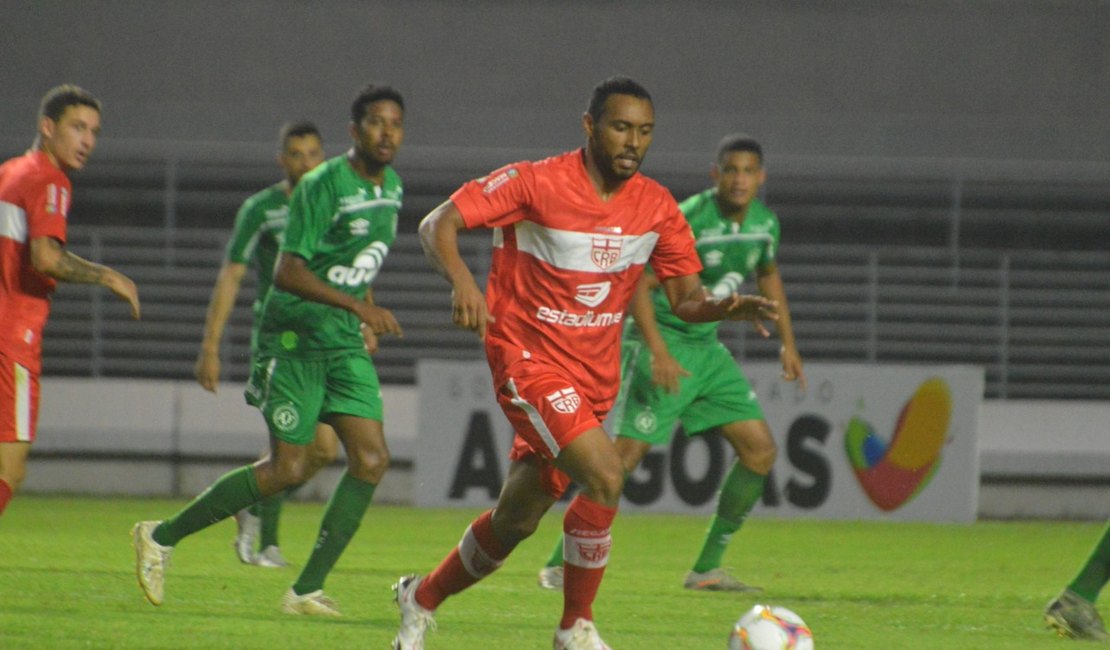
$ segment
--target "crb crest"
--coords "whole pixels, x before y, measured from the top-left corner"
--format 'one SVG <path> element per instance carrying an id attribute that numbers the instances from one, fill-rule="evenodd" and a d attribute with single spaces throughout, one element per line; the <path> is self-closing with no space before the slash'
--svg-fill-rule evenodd
<path id="1" fill-rule="evenodd" d="M 619 261 L 623 242 L 621 238 L 599 237 L 592 237 L 591 259 L 596 266 L 605 271 Z"/>
<path id="2" fill-rule="evenodd" d="M 578 409 L 581 402 L 580 398 L 573 387 L 569 387 L 554 392 L 546 396 L 547 399 L 555 410 L 561 413 L 567 414 L 574 413 Z"/>

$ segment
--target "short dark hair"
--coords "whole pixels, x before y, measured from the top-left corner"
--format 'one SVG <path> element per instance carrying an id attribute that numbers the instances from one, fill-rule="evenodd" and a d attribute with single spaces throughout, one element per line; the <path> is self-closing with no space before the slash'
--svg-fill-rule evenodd
<path id="1" fill-rule="evenodd" d="M 315 136 L 322 141 L 322 137 L 320 132 L 316 125 L 312 122 L 307 120 L 301 120 L 285 123 L 281 128 L 279 132 L 279 141 L 283 150 L 286 146 L 290 138 L 307 136 L 311 135 Z"/>
<path id="2" fill-rule="evenodd" d="M 640 84 L 627 76 L 617 75 L 605 79 L 594 88 L 588 105 L 587 112 L 595 122 L 600 120 L 604 110 L 605 103 L 609 96 L 616 94 L 629 95 L 646 100 L 653 104 L 650 93 Z"/>
<path id="3" fill-rule="evenodd" d="M 357 124 L 365 116 L 367 107 L 374 102 L 385 100 L 393 101 L 404 111 L 404 101 L 400 92 L 389 86 L 381 86 L 369 84 L 356 96 L 351 106 L 351 121 Z"/>
<path id="4" fill-rule="evenodd" d="M 101 113 L 101 103 L 89 92 L 75 85 L 69 84 L 64 84 L 55 87 L 48 91 L 42 99 L 39 111 L 39 118 L 46 117 L 55 122 L 61 119 L 68 107 L 81 105 L 90 107 Z"/>
<path id="5" fill-rule="evenodd" d="M 763 162 L 763 151 L 761 146 L 758 141 L 748 134 L 739 132 L 726 135 L 721 140 L 718 146 L 716 159 L 719 164 L 725 155 L 734 152 L 750 152 L 755 154 L 759 159 L 761 165 Z"/>

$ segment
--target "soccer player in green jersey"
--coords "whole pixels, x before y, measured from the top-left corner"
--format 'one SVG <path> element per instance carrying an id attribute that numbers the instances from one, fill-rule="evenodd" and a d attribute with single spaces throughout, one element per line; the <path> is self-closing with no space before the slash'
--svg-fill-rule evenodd
<path id="1" fill-rule="evenodd" d="M 178 513 L 163 521 L 141 521 L 132 528 L 139 583 L 147 599 L 156 606 L 163 601 L 165 569 L 173 548 L 181 540 L 265 498 L 304 482 L 316 422 L 332 425 L 347 452 L 348 468 L 326 506 L 317 542 L 300 575 L 282 599 L 281 610 L 291 614 L 339 616 L 338 607 L 323 592 L 323 582 L 356 531 L 390 460 L 382 429 L 382 400 L 379 382 L 361 330 L 368 328 L 373 335 L 402 333 L 391 311 L 375 305 L 369 289 L 395 237 L 403 192 L 401 180 L 390 165 L 404 137 L 404 106 L 401 94 L 387 86 L 368 86 L 354 99 L 349 130 L 354 146 L 344 155 L 330 159 L 304 175 L 292 195 L 286 229 L 271 288 L 261 308 L 256 357 L 246 391 L 248 401 L 262 412 L 270 433 L 271 454 L 264 459 L 226 474 Z"/>
<path id="2" fill-rule="evenodd" d="M 729 542 L 761 495 L 777 449 L 754 392 L 727 348 L 717 339 L 718 323 L 686 323 L 673 315 L 654 275 L 644 273 L 631 304 L 634 323 L 626 327 L 623 344 L 621 390 L 610 422 L 626 472 L 633 472 L 653 445 L 667 443 L 680 420 L 688 436 L 716 429 L 730 442 L 738 457 L 723 481 L 716 509 L 699 554 L 683 585 L 688 589 L 719 591 L 757 591 L 721 569 L 721 560 Z M 778 303 L 777 329 L 781 342 L 780 356 L 784 378 L 805 385 L 803 365 L 795 343 L 791 318 L 776 258 L 780 232 L 777 216 L 756 197 L 766 178 L 761 145 L 747 134 L 732 134 L 721 140 L 711 174 L 716 186 L 684 200 L 679 206 L 693 230 L 703 267 L 700 278 L 707 291 L 719 298 L 739 291 L 742 282 L 754 275 L 761 294 Z M 551 589 L 562 588 L 563 546 L 561 539 L 539 577 L 540 586 Z"/>
<path id="3" fill-rule="evenodd" d="M 1047 607 L 1044 614 L 1046 624 L 1057 631 L 1060 635 L 1080 639 L 1100 641 L 1110 641 L 1110 637 L 1095 605 L 1100 592 L 1110 579 L 1110 524 L 1108 524 L 1093 550 L 1075 578 Z"/>
<path id="4" fill-rule="evenodd" d="M 288 213 L 289 199 L 300 178 L 323 161 L 324 153 L 321 136 L 317 127 L 309 121 L 284 124 L 279 135 L 280 149 L 276 159 L 284 174 L 284 179 L 249 197 L 240 208 L 208 306 L 203 338 L 194 369 L 195 378 L 203 388 L 213 393 L 217 391 L 220 373 L 220 342 L 248 266 L 254 266 L 257 280 L 256 299 L 252 307 L 255 317 L 251 335 L 251 359 L 257 355 L 258 313 L 272 282 L 272 274 L 279 252 Z M 234 546 L 240 560 L 246 564 L 275 568 L 288 566 L 279 549 L 278 528 L 281 508 L 287 492 L 280 492 L 235 514 L 238 530 Z M 310 477 L 336 457 L 338 441 L 329 424 L 317 423 L 315 441 L 310 446 L 306 476 Z"/>

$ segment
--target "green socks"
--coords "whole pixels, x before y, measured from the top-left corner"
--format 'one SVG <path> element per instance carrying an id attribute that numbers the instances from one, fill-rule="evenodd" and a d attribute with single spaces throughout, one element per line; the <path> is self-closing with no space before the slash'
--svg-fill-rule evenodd
<path id="1" fill-rule="evenodd" d="M 766 476 L 755 473 L 736 461 L 726 477 L 720 491 L 716 513 L 712 519 L 701 550 L 693 568 L 694 572 L 703 573 L 720 567 L 721 561 L 732 535 L 738 531 L 749 513 L 763 493 Z"/>
<path id="2" fill-rule="evenodd" d="M 230 516 L 260 499 L 259 490 L 253 467 L 248 465 L 225 474 L 174 516 L 162 522 L 152 533 L 153 541 L 166 546 L 174 546 L 183 538 L 222 520 Z"/>
<path id="3" fill-rule="evenodd" d="M 1072 591 L 1091 603 L 1095 603 L 1102 588 L 1110 579 L 1110 524 L 1108 524 L 1101 537 L 1077 576 L 1067 587 Z"/>
<path id="4" fill-rule="evenodd" d="M 552 551 L 552 553 L 545 565 L 545 567 L 559 567 L 563 566 L 564 560 L 564 540 L 562 535 L 560 535 L 555 546 Z"/>
<path id="5" fill-rule="evenodd" d="M 316 544 L 305 566 L 293 587 L 293 591 L 300 596 L 322 588 L 326 577 L 356 532 L 371 501 L 376 485 L 363 482 L 345 473 L 336 488 L 326 507 Z"/>
<path id="6" fill-rule="evenodd" d="M 282 491 L 274 495 L 265 498 L 256 504 L 252 509 L 252 513 L 260 518 L 260 532 L 258 548 L 262 550 L 270 546 L 278 546 L 278 530 L 281 510 L 288 491 Z"/>

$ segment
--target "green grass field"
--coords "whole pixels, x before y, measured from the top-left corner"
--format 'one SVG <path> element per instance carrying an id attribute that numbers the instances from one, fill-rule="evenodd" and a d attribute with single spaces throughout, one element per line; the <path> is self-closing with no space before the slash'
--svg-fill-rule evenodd
<path id="1" fill-rule="evenodd" d="M 757 601 L 794 608 L 812 626 L 818 649 L 938 649 L 1063 648 L 1075 646 L 1041 627 L 1041 607 L 1069 580 L 1101 531 L 1103 523 L 987 522 L 967 526 L 751 519 L 735 540 L 726 560 L 746 581 L 766 587 L 760 596 L 685 592 L 680 586 L 706 522 L 698 516 L 622 515 L 614 526 L 614 552 L 594 613 L 605 640 L 616 649 L 723 649 L 731 622 Z M 340 603 L 345 618 L 328 620 L 291 617 L 277 612 L 279 598 L 296 576 L 297 569 L 272 570 L 241 565 L 232 552 L 233 522 L 223 522 L 184 541 L 177 549 L 166 581 L 166 602 L 158 609 L 147 604 L 136 583 L 129 531 L 133 521 L 170 514 L 181 502 L 125 499 L 48 498 L 20 496 L 0 521 L 0 646 L 3 650 L 85 648 L 388 648 L 398 620 L 390 586 L 401 573 L 429 571 L 458 538 L 475 512 L 374 506 L 325 588 Z M 521 545 L 497 575 L 445 603 L 437 614 L 439 629 L 428 637 L 430 650 L 549 648 L 562 597 L 536 587 L 535 576 L 559 529 L 560 513 L 550 514 L 537 535 Z M 313 540 L 322 508 L 320 504 L 289 504 L 281 529 L 284 554 L 295 565 L 302 563 Z"/>

